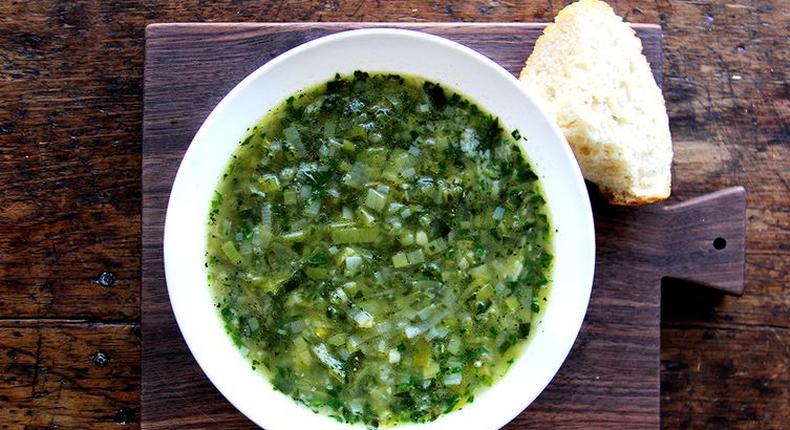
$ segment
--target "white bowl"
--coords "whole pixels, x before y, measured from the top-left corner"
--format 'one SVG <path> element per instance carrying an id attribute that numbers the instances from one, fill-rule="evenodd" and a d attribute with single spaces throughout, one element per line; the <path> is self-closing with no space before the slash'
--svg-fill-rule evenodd
<path id="1" fill-rule="evenodd" d="M 500 428 L 526 408 L 553 378 L 570 350 L 579 331 L 590 296 L 594 266 L 594 227 L 586 188 L 574 156 L 560 131 L 512 74 L 474 50 L 442 38 L 418 32 L 393 29 L 367 29 L 341 33 L 314 40 L 282 54 L 250 74 L 219 103 L 196 134 L 181 163 L 171 193 L 166 218 L 164 238 L 164 261 L 169 295 L 178 325 L 195 359 L 218 390 L 249 419 L 268 430 L 303 429 L 360 429 L 313 412 L 274 389 L 267 379 L 254 371 L 226 334 L 211 297 L 204 265 L 207 237 L 207 216 L 212 195 L 231 155 L 247 128 L 293 93 L 329 79 L 337 73 L 346 74 L 357 70 L 411 74 L 438 82 L 471 98 L 486 110 L 499 116 L 507 130 L 518 129 L 527 140 L 525 148 L 542 182 L 555 229 L 553 284 L 547 308 L 526 349 L 498 383 L 476 395 L 473 403 L 429 423 L 398 425 L 398 429 L 451 430 L 483 430 Z"/>

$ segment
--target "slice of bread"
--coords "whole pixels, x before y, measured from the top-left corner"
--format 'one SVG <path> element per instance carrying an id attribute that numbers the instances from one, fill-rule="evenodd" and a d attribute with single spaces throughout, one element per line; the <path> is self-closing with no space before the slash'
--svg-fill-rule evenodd
<path id="1" fill-rule="evenodd" d="M 667 114 L 662 94 L 653 77 L 646 59 L 642 54 L 642 46 L 631 27 L 615 14 L 609 5 L 599 0 L 581 0 L 563 9 L 552 23 L 546 27 L 521 73 L 520 79 L 540 97 L 564 133 L 575 154 L 586 179 L 596 184 L 611 204 L 640 205 L 666 199 L 670 194 L 672 146 Z"/>

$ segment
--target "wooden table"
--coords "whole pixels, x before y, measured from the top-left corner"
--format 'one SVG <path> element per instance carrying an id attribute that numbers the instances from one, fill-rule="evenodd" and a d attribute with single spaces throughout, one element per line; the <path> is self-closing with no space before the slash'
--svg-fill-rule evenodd
<path id="1" fill-rule="evenodd" d="M 546 21 L 552 19 L 564 2 L 368 2 L 364 1 L 211 3 L 197 2 L 92 2 L 82 1 L 0 2 L 0 263 L 0 429 L 110 429 L 139 426 L 140 151 L 142 108 L 143 32 L 147 23 L 185 21 Z M 668 428 L 781 428 L 790 422 L 790 250 L 790 98 L 788 33 L 790 4 L 787 0 L 756 0 L 739 3 L 620 0 L 612 4 L 630 22 L 661 23 L 665 37 L 664 86 L 676 150 L 675 175 L 684 178 L 684 186 L 673 189 L 673 202 L 735 184 L 747 187 L 749 214 L 746 294 L 738 299 L 686 285 L 664 289 L 662 340 L 662 426 Z"/>

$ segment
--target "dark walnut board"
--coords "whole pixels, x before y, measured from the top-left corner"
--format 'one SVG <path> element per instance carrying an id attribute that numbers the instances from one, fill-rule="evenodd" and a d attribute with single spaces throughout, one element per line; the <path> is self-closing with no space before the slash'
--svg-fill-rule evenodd
<path id="1" fill-rule="evenodd" d="M 222 97 L 249 73 L 284 51 L 318 37 L 347 29 L 377 26 L 409 28 L 443 36 L 480 51 L 517 76 L 545 24 L 301 24 L 158 24 L 147 27 L 146 40 L 143 148 L 142 311 L 142 429 L 202 428 L 257 428 L 222 397 L 200 370 L 183 341 L 168 302 L 162 259 L 163 222 L 170 189 L 182 156 L 199 126 Z M 659 204 L 641 208 L 619 208 L 606 205 L 592 192 L 597 238 L 595 282 L 586 319 L 572 352 L 550 385 L 531 406 L 510 423 L 506 429 L 569 428 L 587 429 L 600 428 L 658 429 L 660 418 L 660 286 L 663 279 L 690 281 L 740 295 L 743 285 L 745 230 L 745 191 L 734 187 L 671 206 Z M 634 25 L 657 82 L 661 83 L 662 47 L 660 26 Z"/>

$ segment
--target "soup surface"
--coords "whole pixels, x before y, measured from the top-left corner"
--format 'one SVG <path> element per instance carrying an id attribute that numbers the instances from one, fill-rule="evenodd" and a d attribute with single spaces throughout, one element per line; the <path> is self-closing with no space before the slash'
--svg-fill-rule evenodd
<path id="1" fill-rule="evenodd" d="M 551 227 L 539 181 L 517 143 L 519 131 L 504 131 L 498 120 L 461 95 L 416 77 L 355 72 L 353 76 L 342 76 L 291 97 L 253 126 L 240 144 L 218 186 L 209 213 L 207 268 L 217 307 L 230 335 L 254 368 L 266 374 L 275 388 L 311 408 L 345 422 L 362 422 L 369 426 L 428 421 L 470 403 L 480 388 L 491 384 L 504 374 L 535 326 L 537 316 L 545 303 L 551 265 Z"/>

